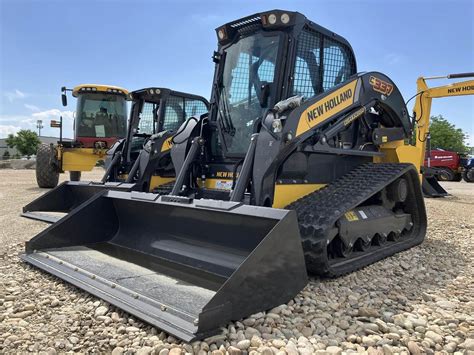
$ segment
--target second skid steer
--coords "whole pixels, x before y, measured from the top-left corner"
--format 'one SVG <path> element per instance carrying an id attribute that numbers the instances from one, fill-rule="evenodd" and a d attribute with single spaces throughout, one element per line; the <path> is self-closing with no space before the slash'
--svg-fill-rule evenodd
<path id="1" fill-rule="evenodd" d="M 355 58 L 349 43 L 343 38 L 313 23 L 300 13 L 276 10 L 254 14 L 217 28 L 219 46 L 213 57 L 216 64 L 210 112 L 199 120 L 171 149 L 171 156 L 178 173 L 171 192 L 165 195 L 108 191 L 96 195 L 64 218 L 27 242 L 24 260 L 81 288 L 186 341 L 201 338 L 216 332 L 226 323 L 281 304 L 295 297 L 307 282 L 307 272 L 334 277 L 353 271 L 423 242 L 426 230 L 426 214 L 421 188 L 420 164 L 424 155 L 424 142 L 412 140 L 414 126 L 401 94 L 392 80 L 380 72 L 357 73 Z"/>
<path id="2" fill-rule="evenodd" d="M 51 223 L 56 221 L 74 208 L 78 206 L 95 194 L 105 189 L 125 191 L 141 191 L 148 192 L 174 180 L 175 173 L 170 156 L 170 149 L 173 135 L 177 133 L 179 127 L 186 121 L 187 125 L 194 124 L 185 120 L 194 116 L 198 117 L 208 111 L 209 104 L 205 98 L 199 96 L 163 88 L 154 87 L 137 90 L 130 93 L 128 97 L 132 102 L 130 117 L 126 138 L 118 141 L 108 150 L 106 160 L 106 171 L 100 182 L 86 181 L 79 182 L 73 181 L 65 182 L 24 206 L 22 216 Z"/>

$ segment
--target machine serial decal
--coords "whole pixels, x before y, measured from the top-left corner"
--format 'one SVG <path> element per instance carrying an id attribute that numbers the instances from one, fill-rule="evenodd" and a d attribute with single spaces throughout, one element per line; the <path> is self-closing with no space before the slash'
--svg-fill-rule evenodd
<path id="1" fill-rule="evenodd" d="M 163 152 L 171 149 L 172 144 L 173 146 L 172 139 L 174 137 L 170 137 L 168 138 L 164 141 L 162 146 L 161 148 L 161 152 Z"/>
<path id="2" fill-rule="evenodd" d="M 374 91 L 381 93 L 388 96 L 393 92 L 393 85 L 374 76 L 370 76 L 369 80 L 370 84 L 373 88 Z"/>
<path id="3" fill-rule="evenodd" d="M 351 105 L 354 101 L 355 88 L 358 80 L 355 80 L 345 85 L 307 108 L 301 115 L 296 132 L 297 137 L 332 116 L 338 113 Z"/>
<path id="4" fill-rule="evenodd" d="M 365 107 L 360 108 L 360 109 L 353 113 L 345 119 L 343 123 L 345 125 L 343 126 L 348 126 L 350 124 L 355 120 L 363 115 L 366 111 Z"/>
<path id="5" fill-rule="evenodd" d="M 231 190 L 232 188 L 232 181 L 227 181 L 223 180 L 225 181 L 216 181 L 215 186 L 216 189 L 225 190 Z"/>

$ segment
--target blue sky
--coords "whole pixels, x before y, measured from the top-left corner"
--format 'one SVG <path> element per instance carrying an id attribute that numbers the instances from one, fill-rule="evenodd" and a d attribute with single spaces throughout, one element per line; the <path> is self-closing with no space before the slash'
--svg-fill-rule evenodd
<path id="1" fill-rule="evenodd" d="M 65 134 L 71 136 L 73 99 L 67 108 L 61 107 L 60 86 L 72 87 L 81 83 L 103 83 L 122 86 L 131 90 L 149 86 L 162 86 L 195 93 L 209 98 L 214 67 L 210 57 L 216 46 L 215 28 L 224 23 L 260 11 L 279 8 L 301 12 L 313 21 L 347 38 L 355 51 L 359 71 L 377 70 L 389 75 L 397 84 L 406 100 L 416 92 L 416 77 L 474 71 L 474 0 L 453 0 L 384 1 L 380 0 L 348 1 L 337 0 L 279 1 L 154 1 L 90 0 L 72 1 L 51 0 L 37 1 L 15 0 L 0 0 L 0 138 L 21 128 L 35 128 L 37 118 L 47 123 L 61 114 L 65 117 Z M 439 99 L 433 103 L 432 114 L 441 114 L 459 127 L 470 133 L 470 144 L 474 146 L 474 97 Z M 56 135 L 58 130 L 44 127 L 42 135 Z M 444 84 L 438 81 L 431 84 Z"/>

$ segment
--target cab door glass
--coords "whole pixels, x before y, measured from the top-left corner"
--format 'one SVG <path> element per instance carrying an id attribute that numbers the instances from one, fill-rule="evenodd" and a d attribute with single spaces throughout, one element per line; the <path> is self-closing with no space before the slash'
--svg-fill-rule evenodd
<path id="1" fill-rule="evenodd" d="M 184 102 L 184 98 L 175 96 L 170 96 L 167 100 L 166 104 L 164 121 L 163 126 L 163 130 L 169 130 L 176 131 L 184 120 L 185 119 Z"/>

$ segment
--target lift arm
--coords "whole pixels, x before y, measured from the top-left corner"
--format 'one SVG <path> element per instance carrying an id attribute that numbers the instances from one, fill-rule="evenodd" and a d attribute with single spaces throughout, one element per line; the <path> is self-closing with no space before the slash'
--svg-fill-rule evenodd
<path id="1" fill-rule="evenodd" d="M 445 76 L 425 77 L 419 77 L 417 80 L 417 93 L 415 105 L 413 111 L 417 129 L 416 136 L 416 147 L 420 148 L 420 151 L 424 153 L 420 156 L 420 166 L 423 166 L 425 157 L 426 143 L 429 133 L 429 128 L 432 98 L 437 98 L 455 96 L 474 95 L 474 80 L 468 80 L 447 85 L 429 88 L 426 82 L 427 80 L 438 79 L 454 79 L 470 77 L 474 77 L 474 73 L 462 73 L 460 74 L 450 74 Z"/>

